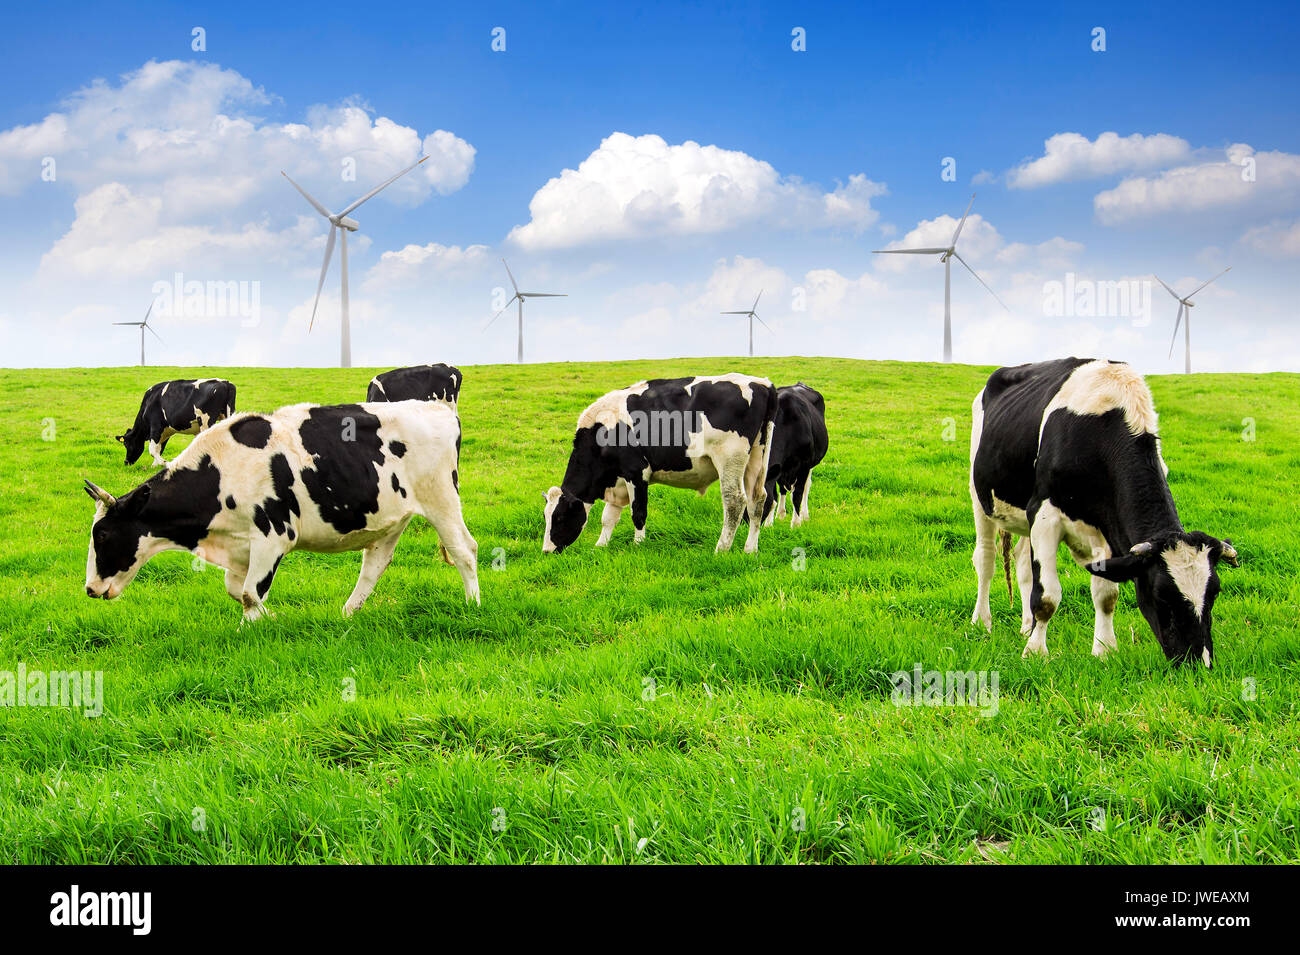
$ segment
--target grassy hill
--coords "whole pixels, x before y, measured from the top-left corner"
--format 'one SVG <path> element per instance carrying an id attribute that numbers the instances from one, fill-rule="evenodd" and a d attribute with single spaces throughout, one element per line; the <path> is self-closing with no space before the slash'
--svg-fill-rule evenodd
<path id="1" fill-rule="evenodd" d="M 244 628 L 215 568 L 196 569 L 185 553 L 155 558 L 117 602 L 90 601 L 82 593 L 92 505 L 80 489 L 83 476 L 118 494 L 152 473 L 144 463 L 125 469 L 117 442 L 147 385 L 164 378 L 221 375 L 237 382 L 241 410 L 361 399 L 374 369 L 102 369 L 0 372 L 0 670 L 103 670 L 104 714 L 96 719 L 65 708 L 0 708 L 0 860 L 11 862 L 441 861 L 1028 862 L 1300 861 L 1296 752 L 1300 747 L 1300 555 L 1295 516 L 1300 488 L 1300 375 L 1205 375 L 1153 378 L 1171 484 L 1186 526 L 1233 538 L 1243 566 L 1225 569 L 1215 616 L 1216 669 L 1171 670 L 1124 587 L 1116 617 L 1120 653 L 1094 661 L 1087 574 L 1063 560 L 1064 604 L 1049 630 L 1050 660 L 1022 660 L 1019 616 L 996 581 L 993 635 L 969 624 L 975 593 L 967 470 L 971 402 L 989 368 L 818 359 L 696 360 L 465 368 L 461 487 L 467 523 L 480 544 L 482 608 L 465 607 L 457 574 L 439 561 L 432 527 L 414 522 L 369 604 L 348 621 L 339 612 L 359 572 L 360 555 L 290 554 L 267 603 L 278 616 Z M 580 542 L 557 558 L 540 554 L 543 491 L 561 478 L 577 413 L 598 394 L 648 376 L 732 370 L 808 382 L 825 393 L 832 446 L 814 477 L 809 525 L 764 529 L 758 555 L 711 553 L 722 521 L 719 495 L 652 488 L 647 543 L 635 548 L 627 515 L 608 549 L 596 550 L 597 512 Z M 896 707 L 890 673 L 922 669 L 998 672 L 997 716 L 969 707 Z"/>

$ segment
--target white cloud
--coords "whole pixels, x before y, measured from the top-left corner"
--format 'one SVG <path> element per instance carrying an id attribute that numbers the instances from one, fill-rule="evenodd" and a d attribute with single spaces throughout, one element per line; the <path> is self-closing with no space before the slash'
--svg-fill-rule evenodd
<path id="1" fill-rule="evenodd" d="M 886 245 L 884 249 L 931 248 L 947 248 L 961 220 L 945 214 L 934 219 L 923 220 L 902 238 Z M 959 251 L 966 260 L 973 261 L 993 253 L 1004 246 L 1004 241 L 997 229 L 976 212 L 968 216 L 959 240 Z M 903 273 L 924 265 L 933 265 L 932 257 L 923 255 L 875 255 L 877 269 L 882 272 Z"/>
<path id="2" fill-rule="evenodd" d="M 489 249 L 487 245 L 449 246 L 431 242 L 424 245 L 408 244 L 400 249 L 383 252 L 379 260 L 369 271 L 364 281 L 367 290 L 378 290 L 410 285 L 432 276 L 463 272 L 468 268 L 486 262 Z"/>
<path id="3" fill-rule="evenodd" d="M 0 131 L 0 191 L 12 195 L 40 182 L 39 158 L 48 155 L 56 159 L 58 180 L 89 189 L 111 180 L 149 190 L 167 199 L 167 216 L 174 219 L 197 211 L 228 209 L 258 194 L 284 191 L 277 172 L 284 167 L 323 201 L 351 199 L 417 158 L 422 148 L 431 159 L 384 193 L 385 200 L 413 206 L 435 191 L 446 194 L 464 185 L 473 169 L 475 150 L 470 144 L 441 129 L 422 137 L 416 130 L 382 116 L 374 117 L 358 102 L 310 108 L 306 123 L 274 123 L 253 114 L 275 103 L 272 97 L 237 72 L 210 63 L 149 61 L 114 84 L 98 80 L 74 94 L 39 123 Z M 355 160 L 356 182 L 343 182 L 343 161 Z"/>
<path id="4" fill-rule="evenodd" d="M 862 231 L 879 217 L 870 201 L 887 190 L 859 173 L 828 193 L 795 177 L 783 177 L 769 164 L 742 152 L 689 141 L 673 146 L 657 135 L 632 136 L 615 131 L 575 169 L 566 169 L 539 189 L 530 202 L 531 221 L 512 230 L 508 238 L 527 250 L 568 247 L 604 240 L 723 232 L 760 223 L 774 227 L 832 227 Z"/>
<path id="5" fill-rule="evenodd" d="M 1300 220 L 1292 222 L 1279 221 L 1248 229 L 1239 241 L 1246 247 L 1269 258 L 1300 258 Z"/>
<path id="6" fill-rule="evenodd" d="M 1191 151 L 1188 142 L 1180 138 L 1161 133 L 1146 136 L 1136 133 L 1123 138 L 1114 132 L 1104 132 L 1091 141 L 1079 133 L 1063 132 L 1049 137 L 1044 144 L 1044 156 L 1026 161 L 1008 172 L 1008 185 L 1013 188 L 1036 188 L 1061 182 L 1091 178 L 1164 167 L 1186 159 Z"/>
<path id="7" fill-rule="evenodd" d="M 1214 209 L 1242 208 L 1275 210 L 1280 206 L 1293 206 L 1300 197 L 1300 156 L 1277 151 L 1257 152 L 1248 144 L 1235 144 L 1226 148 L 1224 160 L 1195 163 L 1170 169 L 1151 177 L 1134 177 L 1125 180 L 1113 189 L 1101 192 L 1094 199 L 1094 210 L 1101 223 L 1115 224 L 1135 219 L 1172 214 L 1185 214 Z"/>

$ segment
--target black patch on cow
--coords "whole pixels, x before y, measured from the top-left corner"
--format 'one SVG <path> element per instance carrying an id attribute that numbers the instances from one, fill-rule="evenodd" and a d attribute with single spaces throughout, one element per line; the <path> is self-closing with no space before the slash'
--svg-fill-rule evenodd
<path id="1" fill-rule="evenodd" d="M 233 495 L 228 495 L 225 502 L 227 507 L 232 510 L 236 508 L 236 502 Z"/>
<path id="2" fill-rule="evenodd" d="M 289 515 L 300 516 L 300 506 L 296 495 L 293 490 L 295 480 L 291 466 L 284 454 L 277 453 L 271 456 L 270 469 L 273 495 L 254 507 L 253 518 L 255 524 L 264 536 L 269 536 L 273 532 L 279 536 L 291 531 Z"/>
<path id="3" fill-rule="evenodd" d="M 394 472 L 391 476 L 391 484 L 394 491 L 398 493 L 404 498 L 408 495 L 405 488 L 401 486 L 397 474 Z"/>
<path id="4" fill-rule="evenodd" d="M 207 535 L 212 521 L 222 509 L 219 493 L 220 472 L 208 455 L 202 455 L 196 467 L 161 471 L 143 484 L 115 501 L 95 524 L 92 532 L 97 573 L 102 578 L 108 578 L 131 568 L 142 537 L 148 534 L 169 540 L 186 549 L 194 550 Z"/>
<path id="5" fill-rule="evenodd" d="M 279 555 L 276 559 L 271 569 L 256 585 L 256 590 L 259 598 L 264 599 L 269 590 L 283 555 Z"/>
<path id="6" fill-rule="evenodd" d="M 402 458 L 406 452 L 406 447 L 404 443 L 400 441 L 394 440 L 389 442 L 389 449 L 396 458 Z"/>
<path id="7" fill-rule="evenodd" d="M 266 447 L 271 437 L 272 427 L 269 420 L 259 415 L 249 415 L 238 420 L 230 426 L 230 432 L 233 438 L 239 443 L 254 449 L 261 449 Z"/>
<path id="8" fill-rule="evenodd" d="M 384 462 L 379 419 L 357 404 L 345 405 L 312 407 L 299 429 L 303 447 L 313 456 L 313 467 L 301 469 L 302 481 L 323 519 L 342 534 L 364 529 L 368 515 L 379 511 L 379 486 L 378 467 Z M 345 430 L 354 440 L 344 440 Z"/>
<path id="9" fill-rule="evenodd" d="M 459 369 L 442 363 L 401 368 L 380 374 L 370 383 L 367 393 L 367 402 L 392 402 L 406 400 L 438 400 L 457 401 L 463 379 Z"/>

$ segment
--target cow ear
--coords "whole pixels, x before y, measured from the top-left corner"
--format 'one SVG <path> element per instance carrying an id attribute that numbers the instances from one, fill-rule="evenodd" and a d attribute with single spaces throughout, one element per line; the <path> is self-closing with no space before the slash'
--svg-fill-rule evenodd
<path id="1" fill-rule="evenodd" d="M 1102 559 L 1088 564 L 1087 568 L 1092 574 L 1117 583 L 1129 582 L 1143 573 L 1155 551 L 1154 544 L 1149 540 L 1133 546 L 1129 553 L 1116 557 Z"/>
<path id="2" fill-rule="evenodd" d="M 1218 558 L 1233 567 L 1240 567 L 1237 550 L 1233 547 L 1231 540 L 1225 538 L 1220 543 L 1220 547 L 1218 551 Z"/>
<path id="3" fill-rule="evenodd" d="M 144 484 L 135 489 L 129 497 L 129 513 L 133 516 L 137 516 L 142 512 L 150 497 L 151 490 L 149 484 Z"/>
<path id="4" fill-rule="evenodd" d="M 124 443 L 125 434 L 115 436 L 115 440 L 116 440 L 120 443 Z"/>

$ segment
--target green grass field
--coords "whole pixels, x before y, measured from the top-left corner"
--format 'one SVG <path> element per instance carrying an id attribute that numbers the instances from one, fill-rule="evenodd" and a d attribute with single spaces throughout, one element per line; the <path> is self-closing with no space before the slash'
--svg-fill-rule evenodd
<path id="1" fill-rule="evenodd" d="M 998 576 L 992 636 L 969 623 L 975 592 L 967 470 L 971 401 L 990 369 L 823 359 L 694 359 L 659 362 L 468 367 L 463 395 L 462 503 L 480 550 L 483 607 L 466 607 L 457 573 L 439 561 L 433 528 L 415 521 L 367 606 L 347 621 L 340 610 L 356 579 L 361 555 L 290 554 L 267 601 L 277 617 L 244 627 L 216 568 L 196 570 L 181 552 L 155 558 L 115 603 L 88 600 L 82 592 L 92 505 L 80 488 L 84 476 L 119 494 L 152 473 L 144 463 L 125 469 L 117 442 L 147 385 L 162 378 L 220 375 L 237 382 L 241 410 L 360 399 L 374 370 L 122 369 L 0 372 L 0 670 L 103 670 L 104 715 L 53 707 L 0 709 L 0 860 L 7 862 L 1300 862 L 1300 667 L 1297 499 L 1300 488 L 1300 375 L 1152 377 L 1173 490 L 1186 526 L 1233 539 L 1243 566 L 1225 569 L 1215 616 L 1216 669 L 1170 669 L 1125 586 L 1116 618 L 1120 653 L 1094 660 L 1087 575 L 1063 559 L 1064 604 L 1049 630 L 1050 659 L 1022 660 L 1018 617 Z M 561 478 L 577 413 L 599 394 L 648 376 L 732 370 L 812 383 L 827 397 L 831 450 L 814 476 L 809 525 L 764 529 L 758 555 L 712 553 L 722 520 L 719 495 L 653 488 L 646 544 L 635 548 L 627 515 L 608 549 L 596 550 L 597 510 L 580 542 L 558 557 L 541 555 L 542 493 Z M 998 715 L 967 707 L 896 707 L 890 673 L 923 669 L 998 672 Z"/>

